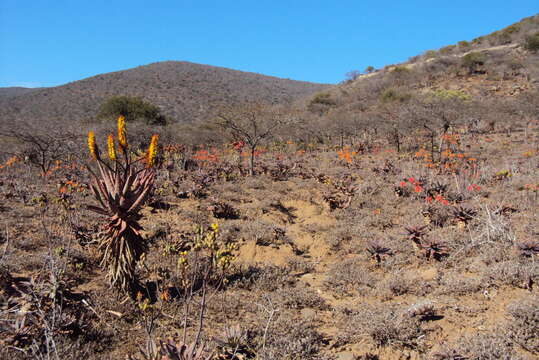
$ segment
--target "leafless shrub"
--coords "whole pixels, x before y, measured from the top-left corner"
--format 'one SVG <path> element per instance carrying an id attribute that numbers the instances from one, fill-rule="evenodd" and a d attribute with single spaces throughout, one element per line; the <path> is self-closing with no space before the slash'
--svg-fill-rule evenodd
<path id="1" fill-rule="evenodd" d="M 289 244 L 293 246 L 291 240 L 286 236 L 286 232 L 281 228 L 271 223 L 265 221 L 259 220 L 255 220 L 247 223 L 243 229 L 242 236 L 247 240 L 252 240 L 256 241 L 257 245 L 266 246 L 270 246 L 277 247 L 284 244 Z"/>
<path id="2" fill-rule="evenodd" d="M 523 348 L 537 356 L 539 352 L 539 296 L 533 295 L 526 298 L 513 302 L 507 309 L 507 313 L 509 316 L 508 322 L 506 330 L 509 337 Z"/>
<path id="3" fill-rule="evenodd" d="M 478 333 L 468 336 L 466 336 L 458 340 L 458 345 L 455 346 L 454 352 L 467 359 L 480 360 L 514 360 L 519 358 L 515 353 L 511 343 L 504 337 L 498 334 L 492 333 Z"/>
<path id="4" fill-rule="evenodd" d="M 406 315 L 406 311 L 393 306 L 371 306 L 369 305 L 356 312 L 348 316 L 349 326 L 355 327 L 352 338 L 356 338 L 362 334 L 367 334 L 376 346 L 392 346 L 406 348 L 417 349 L 423 346 L 423 339 L 425 334 L 420 325 L 420 320 Z"/>
<path id="5" fill-rule="evenodd" d="M 482 208 L 482 213 L 480 217 L 478 217 L 480 233 L 477 236 L 476 241 L 480 243 L 486 243 L 499 242 L 514 243 L 515 239 L 515 235 L 507 219 L 502 214 L 497 214 L 487 206 Z"/>
<path id="6" fill-rule="evenodd" d="M 336 264 L 329 270 L 328 275 L 324 283 L 326 287 L 338 292 L 346 294 L 356 292 L 354 291 L 367 292 L 375 288 L 378 279 L 375 275 L 367 270 L 364 264 L 363 264 L 356 258 L 352 258 Z"/>
<path id="7" fill-rule="evenodd" d="M 536 262 L 522 262 L 514 260 L 508 260 L 492 264 L 485 269 L 483 281 L 488 284 L 497 285 L 511 285 L 526 289 L 531 289 L 539 283 L 539 264 Z"/>
<path id="8" fill-rule="evenodd" d="M 310 321 L 302 320 L 298 320 L 293 317 L 293 314 L 281 312 L 268 329 L 264 347 L 259 346 L 257 353 L 261 360 L 288 359 L 316 359 L 321 345 L 324 341 L 322 335 L 316 330 L 315 325 Z M 259 336 L 259 341 L 263 340 Z"/>
<path id="9" fill-rule="evenodd" d="M 478 292 L 484 286 L 482 281 L 478 278 L 463 277 L 462 275 L 456 272 L 447 272 L 441 277 L 439 285 L 436 292 L 439 294 L 449 294 L 457 296 L 467 295 Z"/>
<path id="10" fill-rule="evenodd" d="M 267 292 L 274 291 L 282 287 L 293 285 L 297 281 L 291 274 L 288 267 L 273 266 L 257 267 L 251 266 L 240 270 L 240 271 L 230 276 L 229 281 L 230 285 L 238 288 L 250 290 L 255 289 L 265 291 Z"/>
<path id="11" fill-rule="evenodd" d="M 413 289 L 415 284 L 414 281 L 407 277 L 403 276 L 403 274 L 391 274 L 389 278 L 385 279 L 381 284 L 380 282 L 379 290 L 382 292 L 383 296 L 388 297 L 404 295 L 408 293 Z"/>
<path id="12" fill-rule="evenodd" d="M 307 287 L 298 284 L 294 287 L 280 288 L 272 294 L 272 298 L 274 298 L 276 304 L 281 304 L 283 308 L 296 309 L 311 308 L 322 309 L 326 308 L 325 301 L 313 290 Z"/>

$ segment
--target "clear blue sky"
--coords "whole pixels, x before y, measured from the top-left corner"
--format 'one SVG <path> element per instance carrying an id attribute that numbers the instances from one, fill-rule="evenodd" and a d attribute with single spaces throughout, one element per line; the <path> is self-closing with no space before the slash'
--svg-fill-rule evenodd
<path id="1" fill-rule="evenodd" d="M 167 0 L 0 0 L 0 86 L 54 86 L 102 73 L 120 70 L 163 60 L 182 60 L 300 80 L 333 83 L 343 80 L 346 72 L 355 69 L 362 70 L 369 65 L 378 67 L 403 61 L 424 51 L 484 35 L 539 12 L 539 0 L 439 1 L 388 1 L 248 0 L 207 1 Z"/>

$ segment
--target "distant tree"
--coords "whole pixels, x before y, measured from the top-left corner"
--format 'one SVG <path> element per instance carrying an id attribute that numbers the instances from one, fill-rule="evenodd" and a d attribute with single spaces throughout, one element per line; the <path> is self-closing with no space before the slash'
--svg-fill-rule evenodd
<path id="1" fill-rule="evenodd" d="M 539 32 L 536 32 L 535 34 L 527 36 L 525 39 L 524 47 L 528 50 L 532 52 L 536 52 L 539 51 Z"/>
<path id="2" fill-rule="evenodd" d="M 337 101 L 328 93 L 319 93 L 314 95 L 307 107 L 309 111 L 322 115 L 328 112 L 332 108 L 337 106 Z"/>
<path id="3" fill-rule="evenodd" d="M 127 122 L 139 121 L 151 125 L 166 125 L 166 119 L 157 106 L 138 97 L 130 96 L 114 96 L 105 101 L 101 106 L 98 113 L 98 118 L 103 119 L 115 119 L 121 115 L 125 116 Z"/>
<path id="4" fill-rule="evenodd" d="M 347 82 L 355 80 L 361 75 L 361 72 L 357 70 L 353 70 L 348 72 L 345 74 L 345 81 Z"/>
<path id="5" fill-rule="evenodd" d="M 243 142 L 250 152 L 249 173 L 251 176 L 255 174 L 254 166 L 256 151 L 261 144 L 273 135 L 276 130 L 286 122 L 283 114 L 275 108 L 261 103 L 249 103 L 244 105 L 236 107 L 227 107 L 220 110 L 217 115 L 217 125 L 230 135 L 234 141 L 239 141 Z"/>
<path id="6" fill-rule="evenodd" d="M 462 66 L 468 69 L 469 74 L 473 74 L 479 72 L 479 70 L 480 66 L 484 65 L 484 64 L 486 60 L 486 56 L 484 53 L 480 52 L 471 52 L 462 57 L 462 58 L 461 62 Z"/>
<path id="7" fill-rule="evenodd" d="M 367 74 L 369 74 L 375 71 L 376 69 L 372 66 L 367 66 L 365 70 L 363 71 Z"/>

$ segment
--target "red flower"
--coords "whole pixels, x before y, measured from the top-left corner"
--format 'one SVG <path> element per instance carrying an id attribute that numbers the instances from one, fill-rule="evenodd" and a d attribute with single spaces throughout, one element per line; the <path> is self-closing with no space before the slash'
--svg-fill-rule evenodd
<path id="1" fill-rule="evenodd" d="M 407 185 L 406 181 L 401 181 L 399 184 L 400 187 L 405 187 Z"/>
<path id="2" fill-rule="evenodd" d="M 423 191 L 423 189 L 420 185 L 416 185 L 414 189 L 416 193 L 419 193 Z"/>
<path id="3" fill-rule="evenodd" d="M 410 177 L 409 179 L 408 177 L 408 181 L 413 184 L 415 184 L 416 181 L 414 177 Z"/>

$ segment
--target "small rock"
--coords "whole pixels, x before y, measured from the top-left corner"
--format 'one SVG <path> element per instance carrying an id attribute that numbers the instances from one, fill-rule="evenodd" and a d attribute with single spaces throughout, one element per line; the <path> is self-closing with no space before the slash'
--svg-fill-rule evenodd
<path id="1" fill-rule="evenodd" d="M 305 308 L 301 310 L 301 315 L 304 319 L 309 320 L 314 319 L 316 316 L 316 311 L 312 309 L 306 308 Z"/>
<path id="2" fill-rule="evenodd" d="M 342 352 L 338 354 L 337 355 L 337 360 L 355 360 L 356 358 L 356 357 L 353 353 L 349 352 Z"/>

